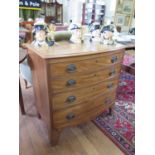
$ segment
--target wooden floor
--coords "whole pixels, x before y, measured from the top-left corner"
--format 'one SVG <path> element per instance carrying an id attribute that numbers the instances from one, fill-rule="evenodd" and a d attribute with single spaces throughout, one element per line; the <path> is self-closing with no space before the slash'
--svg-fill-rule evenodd
<path id="1" fill-rule="evenodd" d="M 34 100 L 28 95 L 33 95 L 33 91 L 32 88 L 26 89 L 26 91 L 23 87 L 24 91 L 23 93 L 24 95 L 24 100 L 30 100 L 29 102 L 33 103 L 33 104 L 25 103 L 27 115 L 23 116 L 20 113 L 20 122 L 19 126 L 20 130 L 20 136 L 19 134 L 20 140 L 20 147 L 19 145 L 20 151 L 20 155 L 123 155 L 119 148 L 115 146 L 115 144 L 106 137 L 92 122 L 88 122 L 88 123 L 82 126 L 78 127 L 72 127 L 64 129 L 60 137 L 59 145 L 54 147 L 51 147 L 48 141 L 47 132 L 47 131 L 42 121 L 37 118 L 36 114 L 36 110 L 34 104 Z"/>

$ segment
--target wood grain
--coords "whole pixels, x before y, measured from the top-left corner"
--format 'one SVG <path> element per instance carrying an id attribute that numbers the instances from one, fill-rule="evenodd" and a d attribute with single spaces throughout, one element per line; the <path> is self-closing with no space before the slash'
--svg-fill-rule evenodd
<path id="1" fill-rule="evenodd" d="M 52 89 L 54 94 L 57 93 L 71 91 L 78 89 L 87 87 L 92 85 L 101 83 L 102 82 L 106 82 L 107 80 L 118 79 L 119 75 L 120 74 L 117 74 L 113 76 L 109 76 L 109 71 L 110 70 L 106 71 L 95 72 L 91 74 L 89 74 L 78 76 L 74 76 L 70 77 L 67 79 L 68 78 L 64 78 L 53 80 L 51 80 L 50 88 Z M 68 85 L 68 83 L 70 80 L 74 80 L 76 83 L 72 85 Z M 120 67 L 119 70 L 120 72 Z M 108 86 L 108 83 L 107 84 Z"/>
<path id="2" fill-rule="evenodd" d="M 33 79 L 33 86 L 35 94 L 37 106 L 37 109 L 48 130 L 48 137 L 52 145 L 58 144 L 60 134 L 65 127 L 76 125 L 80 124 L 94 118 L 100 114 L 104 110 L 113 106 L 115 101 L 115 93 L 118 83 L 121 68 L 121 64 L 124 52 L 124 47 L 119 45 L 113 46 L 106 46 L 99 44 L 95 43 L 89 44 L 71 44 L 63 42 L 59 44 L 62 46 L 56 45 L 51 48 L 45 49 L 39 48 L 35 48 L 32 46 L 27 46 L 29 55 L 29 63 L 32 71 Z M 76 65 L 77 72 L 70 73 L 66 72 L 66 66 L 71 64 Z M 71 95 L 76 97 L 76 102 L 70 106 L 66 103 L 66 99 Z M 74 97 L 71 98 L 74 100 Z"/>
<path id="3" fill-rule="evenodd" d="M 51 47 L 43 48 L 37 48 L 32 45 L 28 44 L 25 44 L 25 46 L 29 49 L 30 49 L 38 55 L 44 59 L 62 58 L 76 57 L 79 56 L 87 56 L 98 54 L 111 52 L 116 51 L 118 50 L 123 51 L 125 50 L 126 46 L 120 44 L 112 45 L 104 45 L 97 42 L 81 44 L 72 44 L 68 42 L 64 41 L 60 42 L 55 44 L 57 45 Z"/>
<path id="4" fill-rule="evenodd" d="M 106 136 L 91 122 L 88 122 L 84 125 L 80 127 L 69 127 L 63 130 L 60 137 L 59 144 L 59 145 L 52 147 L 51 146 L 48 141 L 47 132 L 44 127 L 44 126 L 43 122 L 36 117 L 24 116 L 23 117 L 20 113 L 20 130 L 19 139 L 20 143 L 19 148 L 19 155 L 123 155 L 124 153 Z M 34 114 L 36 109 L 32 108 L 28 110 L 30 114 Z M 32 103 L 27 104 L 26 102 L 26 108 L 27 110 L 27 105 L 32 107 Z M 31 89 L 30 87 L 28 90 Z"/>
<path id="5" fill-rule="evenodd" d="M 28 61 L 31 68 L 32 73 L 33 83 L 34 94 L 36 99 L 36 103 L 37 111 L 45 123 L 47 127 L 48 131 L 49 139 L 52 144 L 53 144 L 53 139 L 55 139 L 55 137 L 53 137 L 52 130 L 53 129 L 52 125 L 51 121 L 52 123 L 51 107 L 49 107 L 53 105 L 49 104 L 50 100 L 49 102 L 48 80 L 47 76 L 48 78 L 47 68 L 46 61 L 43 60 L 45 59 L 42 59 L 35 53 L 30 50 L 29 49 L 29 54 Z M 56 137 L 58 136 L 56 135 L 55 135 Z M 57 140 L 56 141 L 57 143 Z"/>
<path id="6" fill-rule="evenodd" d="M 91 97 L 97 96 L 99 94 L 103 94 L 103 93 L 107 94 L 108 93 L 116 90 L 118 81 L 117 79 L 113 80 L 114 81 L 109 80 L 108 82 L 96 84 L 92 86 L 86 88 L 78 89 L 74 91 L 72 91 L 61 93 L 56 94 L 51 97 L 51 98 L 53 105 L 53 111 L 64 108 L 71 107 L 78 104 L 82 104 L 83 102 L 87 102 L 93 98 Z M 75 101 L 71 102 L 68 101 L 68 97 L 70 96 L 74 96 L 76 98 Z M 112 84 L 114 84 L 112 88 L 108 89 L 107 86 L 107 85 L 112 82 L 114 83 Z"/>
<path id="7" fill-rule="evenodd" d="M 36 98 L 37 104 L 37 109 L 41 116 L 46 122 L 46 123 L 50 122 L 49 118 L 50 114 L 50 108 L 48 102 L 48 87 L 46 75 L 46 62 L 34 53 L 30 51 L 29 52 L 29 56 L 28 58 L 29 64 L 31 68 L 33 80 L 33 86 Z"/>
<path id="8" fill-rule="evenodd" d="M 70 107 L 66 109 L 60 110 L 57 111 L 53 113 L 54 123 L 55 128 L 62 128 L 67 126 L 76 125 L 80 123 L 90 119 L 91 118 L 95 117 L 95 116 L 100 114 L 103 110 L 109 108 L 114 103 L 115 97 L 115 92 L 111 92 L 111 93 L 104 95 L 106 94 L 101 94 L 92 98 L 88 101 L 83 103 L 82 105 L 80 104 L 73 107 Z M 66 117 L 70 114 L 73 114 L 74 116 L 74 118 L 69 119 Z"/>
<path id="9" fill-rule="evenodd" d="M 69 75 L 73 76 L 75 75 L 79 75 L 80 73 L 87 72 L 91 72 L 99 70 L 109 68 L 110 66 L 108 65 L 111 65 L 112 68 L 116 63 L 116 65 L 120 64 L 121 61 L 122 63 L 123 53 L 121 52 L 119 52 L 119 54 L 117 50 L 117 52 L 114 52 L 107 55 L 103 54 L 99 56 L 100 55 L 96 55 L 96 57 L 91 58 L 91 56 L 86 56 L 85 60 L 82 60 L 83 57 L 79 57 L 74 60 L 74 59 L 71 60 L 66 62 L 51 64 L 50 67 L 50 72 L 52 77 L 56 77 L 62 75 L 64 76 Z M 69 67 L 69 65 L 74 65 L 76 68 L 74 72 L 68 72 L 67 70 Z M 112 62 L 112 58 L 114 57 L 117 57 L 117 61 L 116 62 Z M 62 58 L 61 61 L 63 61 Z"/>

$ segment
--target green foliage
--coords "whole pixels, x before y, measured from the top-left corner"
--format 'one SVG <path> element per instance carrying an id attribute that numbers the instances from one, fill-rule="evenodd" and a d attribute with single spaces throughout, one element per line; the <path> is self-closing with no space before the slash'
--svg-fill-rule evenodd
<path id="1" fill-rule="evenodd" d="M 24 19 L 26 21 L 30 18 L 34 19 L 33 20 L 37 17 L 38 13 L 38 11 L 34 10 L 23 9 L 19 9 L 19 17 Z"/>

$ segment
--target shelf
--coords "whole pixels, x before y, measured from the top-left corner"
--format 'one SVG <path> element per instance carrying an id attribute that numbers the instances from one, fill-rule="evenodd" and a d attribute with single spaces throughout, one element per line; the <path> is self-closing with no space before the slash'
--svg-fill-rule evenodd
<path id="1" fill-rule="evenodd" d="M 101 22 L 101 21 L 103 22 L 104 21 L 105 11 L 105 5 L 101 4 L 89 3 L 83 3 L 83 7 L 82 18 L 82 22 L 83 26 L 85 24 L 91 23 L 89 22 L 95 22 L 93 21 L 97 22 Z"/>
<path id="2" fill-rule="evenodd" d="M 48 3 L 46 2 L 42 2 L 41 4 L 42 10 L 39 12 L 44 12 L 45 16 L 45 22 L 50 23 L 52 19 L 53 20 L 56 22 L 58 21 L 62 23 L 63 23 L 63 5 L 57 2 L 52 2 Z"/>

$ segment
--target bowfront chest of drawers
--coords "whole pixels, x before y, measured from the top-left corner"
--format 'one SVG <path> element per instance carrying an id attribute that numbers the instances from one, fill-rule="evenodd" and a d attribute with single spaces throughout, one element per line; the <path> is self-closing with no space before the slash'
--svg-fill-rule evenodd
<path id="1" fill-rule="evenodd" d="M 122 59 L 124 54 L 124 48 L 121 46 L 105 46 L 98 43 L 86 44 L 78 44 L 78 45 L 66 43 L 63 42 L 48 49 L 37 49 L 27 44 L 29 56 L 29 63 L 32 71 L 34 92 L 35 93 L 37 109 L 42 119 L 47 126 L 49 133 L 49 138 L 53 146 L 58 143 L 59 136 L 62 129 L 68 126 L 73 126 L 87 121 L 93 119 L 97 116 L 102 113 L 104 109 L 110 108 L 114 105 L 117 85 L 118 85 Z"/>

